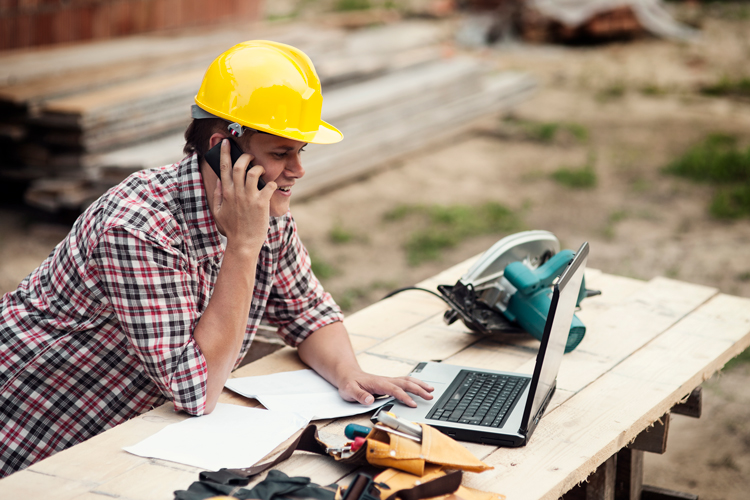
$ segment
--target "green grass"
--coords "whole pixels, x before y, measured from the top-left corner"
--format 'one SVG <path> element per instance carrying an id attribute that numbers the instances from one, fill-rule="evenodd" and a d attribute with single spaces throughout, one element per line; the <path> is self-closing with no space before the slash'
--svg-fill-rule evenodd
<path id="1" fill-rule="evenodd" d="M 514 118 L 506 118 L 505 121 L 522 129 L 528 137 L 532 140 L 544 143 L 552 143 L 562 134 L 568 134 L 581 143 L 588 141 L 588 129 L 581 124 L 570 122 L 538 122 L 527 120 L 521 120 Z"/>
<path id="2" fill-rule="evenodd" d="M 624 83 L 620 81 L 616 81 L 601 89 L 597 92 L 596 96 L 597 100 L 602 102 L 620 99 L 624 97 L 627 89 Z"/>
<path id="3" fill-rule="evenodd" d="M 339 11 L 340 12 L 345 11 L 368 10 L 373 6 L 369 0 L 337 0 L 333 7 L 335 11 Z"/>
<path id="4" fill-rule="evenodd" d="M 650 83 L 643 86 L 640 90 L 641 94 L 652 97 L 660 97 L 665 95 L 669 92 L 665 88 L 653 83 Z"/>
<path id="5" fill-rule="evenodd" d="M 750 216 L 750 147 L 744 150 L 738 147 L 738 137 L 725 134 L 711 134 L 700 143 L 695 145 L 663 169 L 665 173 L 686 178 L 698 183 L 703 183 L 718 186 L 708 209 L 712 216 L 719 219 L 735 219 Z"/>
<path id="6" fill-rule="evenodd" d="M 453 205 L 449 206 L 435 205 L 400 205 L 384 215 L 385 221 L 396 221 L 411 217 L 417 217 L 423 221 L 423 227 L 411 234 L 404 245 L 407 255 L 408 264 L 415 266 L 427 261 L 439 259 L 443 250 L 454 247 L 467 238 L 487 234 L 508 232 L 520 229 L 521 225 L 519 216 L 513 211 L 499 203 L 489 202 L 479 206 Z"/>
<path id="7" fill-rule="evenodd" d="M 721 183 L 750 182 L 750 148 L 744 151 L 737 148 L 738 141 L 736 137 L 727 134 L 715 133 L 708 136 L 700 143 L 693 146 L 681 156 L 665 167 L 664 172 L 687 178 L 696 182 Z"/>
<path id="8" fill-rule="evenodd" d="M 563 186 L 574 189 L 591 189 L 595 187 L 597 183 L 597 176 L 594 167 L 594 158 L 591 154 L 586 164 L 580 167 L 562 167 L 553 172 L 550 176 L 554 181 Z"/>
<path id="9" fill-rule="evenodd" d="M 717 97 L 750 97 L 750 78 L 744 77 L 734 79 L 724 75 L 720 80 L 713 84 L 704 86 L 700 90 L 701 93 L 705 95 Z"/>
<path id="10" fill-rule="evenodd" d="M 344 228 L 339 224 L 335 224 L 328 233 L 328 237 L 331 242 L 335 244 L 343 244 L 351 242 L 355 239 L 355 234 L 349 231 Z"/>
<path id="11" fill-rule="evenodd" d="M 721 188 L 715 194 L 709 206 L 709 213 L 714 217 L 718 219 L 737 219 L 750 216 L 750 183 L 732 187 Z"/>

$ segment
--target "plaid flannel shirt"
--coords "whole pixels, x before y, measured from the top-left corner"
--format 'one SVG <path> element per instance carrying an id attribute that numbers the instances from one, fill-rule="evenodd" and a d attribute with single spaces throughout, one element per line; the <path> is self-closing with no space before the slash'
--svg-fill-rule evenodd
<path id="1" fill-rule="evenodd" d="M 220 237 L 208 207 L 196 157 L 191 155 L 177 164 L 134 174 L 94 203 L 75 223 L 70 233 L 41 265 L 21 282 L 17 290 L 3 295 L 0 308 L 0 478 L 171 400 L 175 408 L 199 416 L 205 409 L 207 367 L 205 359 L 192 334 L 211 297 L 224 253 Z M 262 317 L 275 326 L 285 342 L 295 347 L 316 329 L 343 319 L 339 309 L 311 272 L 309 256 L 300 241 L 291 214 L 271 219 L 268 237 L 259 255 L 253 298 L 243 345 L 237 363 L 246 355 Z"/>

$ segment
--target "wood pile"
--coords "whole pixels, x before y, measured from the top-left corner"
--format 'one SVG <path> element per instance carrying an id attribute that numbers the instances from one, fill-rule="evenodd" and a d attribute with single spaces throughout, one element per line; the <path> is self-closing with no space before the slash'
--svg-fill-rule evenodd
<path id="1" fill-rule="evenodd" d="M 324 118 L 342 129 L 347 139 L 338 145 L 310 149 L 305 165 L 309 173 L 300 185 L 300 192 L 311 193 L 365 172 L 384 162 L 455 133 L 482 114 L 498 111 L 528 94 L 535 84 L 523 75 L 491 74 L 485 64 L 472 58 L 444 58 L 447 31 L 442 24 L 414 21 L 352 31 L 304 26 L 207 31 L 178 37 L 152 35 L 0 56 L 0 176 L 31 183 L 24 197 L 29 204 L 49 210 L 79 210 L 134 171 L 180 160 L 184 130 L 189 121 L 189 109 L 209 61 L 228 47 L 249 38 L 272 39 L 295 45 L 310 55 L 324 84 Z"/>
<path id="2" fill-rule="evenodd" d="M 557 4 L 548 1 L 520 0 L 470 0 L 467 5 L 472 11 L 488 14 L 494 17 L 486 35 L 487 43 L 493 43 L 505 35 L 515 35 L 528 42 L 539 43 L 584 43 L 633 38 L 646 32 L 633 9 L 627 2 L 597 2 L 576 1 L 569 3 L 569 9 L 585 13 L 573 22 L 558 13 L 564 12 L 564 4 Z"/>

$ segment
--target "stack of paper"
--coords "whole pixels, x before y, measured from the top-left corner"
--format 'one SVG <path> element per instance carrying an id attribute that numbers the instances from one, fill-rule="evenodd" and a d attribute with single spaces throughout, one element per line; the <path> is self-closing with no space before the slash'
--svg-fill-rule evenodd
<path id="1" fill-rule="evenodd" d="M 311 369 L 260 376 L 229 379 L 224 386 L 245 397 L 258 399 L 267 409 L 276 411 L 305 413 L 312 420 L 330 418 L 336 418 L 360 414 L 376 409 L 393 398 L 379 399 L 370 405 L 348 402 L 342 399 L 336 387 L 332 385 Z"/>

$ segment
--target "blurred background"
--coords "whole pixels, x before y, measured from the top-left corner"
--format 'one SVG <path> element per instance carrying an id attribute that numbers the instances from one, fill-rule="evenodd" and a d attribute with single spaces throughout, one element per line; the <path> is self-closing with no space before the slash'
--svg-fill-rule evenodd
<path id="1" fill-rule="evenodd" d="M 346 312 L 355 312 L 398 287 L 410 285 L 481 252 L 504 235 L 529 228 L 554 231 L 566 249 L 588 240 L 592 246 L 589 265 L 609 273 L 646 280 L 659 276 L 711 286 L 731 295 L 750 295 L 750 2 L 625 0 L 213 0 L 95 0 L 63 1 L 9 0 L 0 4 L 0 293 L 10 291 L 48 255 L 86 205 L 133 171 L 179 161 L 191 103 L 210 60 L 233 44 L 255 37 L 295 44 L 310 55 L 322 79 L 325 100 L 323 118 L 339 127 L 347 138 L 338 145 L 308 148 L 303 159 L 308 174 L 296 187 L 292 209 L 317 275 Z M 706 383 L 703 419 L 675 417 L 667 454 L 646 456 L 646 483 L 699 494 L 701 499 L 745 499 L 750 488 L 750 359 L 747 351 Z M 257 352 L 275 348 L 272 337 L 259 339 Z"/>

